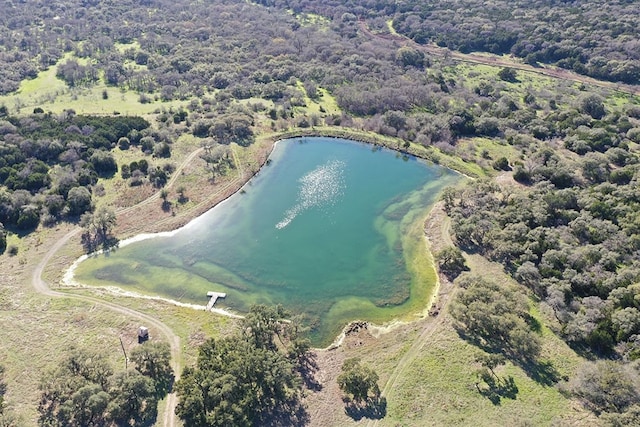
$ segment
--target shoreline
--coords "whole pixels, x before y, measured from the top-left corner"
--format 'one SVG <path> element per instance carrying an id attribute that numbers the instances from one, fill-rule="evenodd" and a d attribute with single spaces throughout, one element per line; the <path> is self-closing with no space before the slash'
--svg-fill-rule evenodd
<path id="1" fill-rule="evenodd" d="M 245 180 L 244 173 L 240 178 L 242 182 L 235 190 L 228 192 L 219 200 L 204 201 L 207 207 L 203 210 L 195 208 L 192 213 L 188 211 L 177 227 L 170 230 L 154 232 L 138 233 L 119 242 L 118 248 L 137 242 L 160 237 L 171 237 L 181 230 L 191 226 L 203 214 L 227 201 L 233 196 L 241 192 L 269 161 L 272 154 L 279 142 L 290 139 L 309 137 L 319 137 L 341 139 L 383 147 L 401 154 L 429 161 L 438 166 L 443 167 L 469 179 L 473 178 L 457 170 L 440 164 L 429 158 L 395 148 L 383 143 L 374 135 L 369 138 L 365 135 L 336 130 L 336 134 L 332 134 L 313 131 L 302 130 L 283 132 L 277 135 L 265 137 L 269 147 L 258 168 L 251 173 Z M 327 347 L 313 349 L 317 351 L 329 351 L 340 347 L 355 325 L 364 325 L 374 337 L 391 332 L 398 328 L 427 318 L 438 299 L 441 287 L 441 278 L 433 257 L 432 243 L 423 226 L 422 239 L 432 255 L 430 261 L 431 267 L 435 273 L 436 280 L 433 290 L 425 307 L 414 314 L 415 319 L 409 320 L 401 320 L 397 318 L 381 324 L 355 319 L 347 323 L 339 334 Z M 116 286 L 92 286 L 81 283 L 75 280 L 74 273 L 78 265 L 84 260 L 105 253 L 101 250 L 90 254 L 84 254 L 75 260 L 64 272 L 60 283 L 69 288 L 79 288 L 103 290 L 113 295 L 160 301 L 176 306 L 202 311 L 206 311 L 206 305 L 185 303 L 172 299 L 159 296 L 144 295 L 136 292 L 126 291 Z M 244 317 L 224 309 L 211 308 L 210 312 L 239 320 Z M 429 221 L 438 202 L 435 201 L 424 218 L 423 224 Z M 234 179 L 227 185 L 232 186 Z"/>

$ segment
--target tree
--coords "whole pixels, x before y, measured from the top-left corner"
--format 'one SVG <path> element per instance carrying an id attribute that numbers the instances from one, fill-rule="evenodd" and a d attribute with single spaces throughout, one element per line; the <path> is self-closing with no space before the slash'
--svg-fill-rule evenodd
<path id="1" fill-rule="evenodd" d="M 109 153 L 105 151 L 99 150 L 91 155 L 89 162 L 93 165 L 94 169 L 99 175 L 104 176 L 111 176 L 117 172 L 117 164 L 115 158 Z"/>
<path id="2" fill-rule="evenodd" d="M 493 166 L 494 169 L 498 170 L 507 171 L 511 169 L 509 165 L 509 160 L 505 157 L 501 157 L 497 159 L 496 159 L 492 166 Z"/>
<path id="3" fill-rule="evenodd" d="M 110 397 L 108 393 L 104 391 L 100 385 L 96 384 L 88 384 L 83 386 L 76 391 L 66 400 L 60 406 L 58 414 L 58 419 L 66 425 L 73 426 L 84 426 L 103 425 L 106 418 L 106 411 Z"/>
<path id="4" fill-rule="evenodd" d="M 118 245 L 118 239 L 111 234 L 116 224 L 116 217 L 115 213 L 111 208 L 101 207 L 94 213 L 86 213 L 81 216 L 80 224 L 84 229 L 82 236 L 83 245 L 88 252 L 93 252 L 101 246 L 105 250 Z"/>
<path id="5" fill-rule="evenodd" d="M 424 53 L 408 46 L 402 46 L 396 53 L 395 60 L 399 63 L 404 66 L 413 66 L 421 69 L 424 65 Z"/>
<path id="6" fill-rule="evenodd" d="M 514 83 L 518 81 L 517 77 L 517 73 L 515 69 L 508 67 L 504 67 L 498 72 L 498 76 L 501 80 Z"/>
<path id="7" fill-rule="evenodd" d="M 293 365 L 279 352 L 257 347 L 252 343 L 240 337 L 228 337 L 220 340 L 208 339 L 199 350 L 198 361 L 195 367 L 186 369 L 175 387 L 179 400 L 176 413 L 186 425 L 197 427 L 234 425 L 239 426 L 264 425 L 269 424 L 267 420 L 279 411 L 283 411 L 297 401 L 300 381 L 293 371 Z"/>
<path id="8" fill-rule="evenodd" d="M 41 397 L 39 406 L 40 418 L 40 425 L 46 425 L 85 426 L 90 419 L 98 426 L 97 419 L 106 419 L 106 405 L 102 405 L 107 390 L 109 379 L 113 372 L 103 355 L 73 348 L 56 369 L 45 374 L 40 383 Z"/>
<path id="9" fill-rule="evenodd" d="M 163 188 L 160 192 L 160 196 L 162 200 L 162 209 L 165 211 L 169 211 L 171 207 L 171 203 L 168 199 L 168 197 L 169 193 L 167 189 Z"/>
<path id="10" fill-rule="evenodd" d="M 351 398 L 357 403 L 367 401 L 371 398 L 376 399 L 380 397 L 380 390 L 377 381 L 379 380 L 377 373 L 370 368 L 361 364 L 359 358 L 352 358 L 347 360 L 343 363 L 342 372 L 337 379 L 338 384 L 343 393 L 351 395 Z"/>
<path id="11" fill-rule="evenodd" d="M 579 110 L 583 113 L 590 115 L 594 119 L 601 119 L 606 113 L 603 98 L 596 94 L 590 94 L 581 98 L 579 102 Z"/>
<path id="12" fill-rule="evenodd" d="M 75 187 L 69 190 L 67 198 L 67 202 L 69 209 L 70 215 L 80 215 L 90 210 L 91 210 L 91 194 L 86 187 L 81 186 L 79 187 Z"/>
<path id="13" fill-rule="evenodd" d="M 156 388 L 153 380 L 137 371 L 123 371 L 114 373 L 104 355 L 74 348 L 62 361 L 57 368 L 45 374 L 41 382 L 40 389 L 42 393 L 39 406 L 40 417 L 39 424 L 43 426 L 65 426 L 74 427 L 97 426 L 132 426 L 149 425 L 155 420 L 157 413 L 157 405 Z"/>
<path id="14" fill-rule="evenodd" d="M 227 171 L 235 166 L 231 156 L 231 152 L 229 147 L 218 144 L 211 145 L 211 141 L 207 141 L 204 147 L 206 151 L 200 156 L 206 163 L 206 168 L 211 174 L 211 180 L 215 181 L 216 176 L 221 175 L 225 175 Z"/>
<path id="15" fill-rule="evenodd" d="M 186 187 L 182 186 L 179 186 L 176 191 L 177 191 L 179 197 L 178 198 L 178 202 L 182 204 L 186 203 L 189 200 L 187 196 L 186 195 Z"/>
<path id="16" fill-rule="evenodd" d="M 154 381 L 156 393 L 156 397 L 160 399 L 170 392 L 174 381 L 174 372 L 170 365 L 171 357 L 170 348 L 168 344 L 163 342 L 149 342 L 149 341 L 131 350 L 130 359 L 135 365 L 136 370 L 145 376 L 150 378 Z"/>
<path id="17" fill-rule="evenodd" d="M 4 228 L 4 226 L 0 221 L 0 256 L 6 250 L 7 244 L 7 234 Z"/>
<path id="18" fill-rule="evenodd" d="M 40 221 L 40 216 L 38 207 L 30 204 L 22 207 L 19 214 L 16 224 L 20 230 L 27 230 L 36 228 Z"/>
<path id="19" fill-rule="evenodd" d="M 576 376 L 568 383 L 568 388 L 571 393 L 585 401 L 590 408 L 596 412 L 624 412 L 629 406 L 640 403 L 640 392 L 636 386 L 638 379 L 637 371 L 630 366 L 607 360 L 592 362 L 587 362 L 580 367 Z"/>
<path id="20" fill-rule="evenodd" d="M 452 246 L 443 249 L 435 255 L 436 260 L 441 271 L 451 280 L 455 279 L 461 272 L 469 270 L 461 251 L 456 246 Z"/>
<path id="21" fill-rule="evenodd" d="M 527 322 L 529 309 L 526 298 L 513 287 L 502 286 L 478 276 L 466 276 L 458 281 L 462 289 L 457 295 L 451 307 L 451 314 L 458 323 L 459 330 L 479 345 L 493 352 L 504 352 L 509 356 L 518 360 L 530 361 L 535 359 L 539 354 L 541 347 L 540 339 Z"/>
<path id="22" fill-rule="evenodd" d="M 298 336 L 301 330 L 295 321 L 284 320 L 288 314 L 281 306 L 273 307 L 258 305 L 252 307 L 242 323 L 241 333 L 218 340 L 209 339 L 200 347 L 196 367 L 186 368 L 180 380 L 176 382 L 175 389 L 180 401 L 175 411 L 186 425 L 198 427 L 231 425 L 238 426 L 263 425 L 273 424 L 273 420 L 279 419 L 283 425 L 295 424 L 294 420 L 300 413 L 300 393 L 302 384 L 297 373 L 301 354 L 309 350 L 304 345 L 305 339 Z M 295 351 L 300 348 L 304 349 L 302 353 Z"/>
<path id="23" fill-rule="evenodd" d="M 130 148 L 131 142 L 129 138 L 125 137 L 121 137 L 118 141 L 118 147 L 122 150 L 126 150 Z"/>
<path id="24" fill-rule="evenodd" d="M 109 417 L 118 425 L 148 425 L 156 419 L 157 415 L 157 402 L 156 391 L 153 380 L 135 371 L 131 372 L 118 372 L 111 380 L 111 384 L 109 388 L 109 392 L 111 399 L 108 405 L 107 410 Z"/>
<path id="25" fill-rule="evenodd" d="M 257 347 L 272 350 L 276 349 L 275 337 L 280 335 L 283 328 L 283 321 L 288 314 L 281 305 L 275 306 L 260 305 L 253 305 L 249 312 L 242 321 L 242 328 L 245 339 Z"/>

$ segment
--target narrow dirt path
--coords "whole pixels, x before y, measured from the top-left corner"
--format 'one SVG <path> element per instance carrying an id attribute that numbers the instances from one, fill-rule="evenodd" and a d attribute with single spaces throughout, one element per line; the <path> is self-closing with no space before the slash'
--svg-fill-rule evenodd
<path id="1" fill-rule="evenodd" d="M 456 290 L 450 282 L 446 281 L 441 278 L 438 290 L 438 305 L 440 314 L 423 322 L 423 328 L 419 335 L 413 342 L 411 346 L 401 358 L 383 387 L 380 395 L 388 399 L 393 393 L 397 383 L 408 366 L 410 366 L 419 355 L 434 333 L 445 321 L 446 317 L 445 313 L 452 298 L 455 294 Z M 438 213 L 438 219 L 433 220 L 441 223 L 437 237 L 440 241 L 438 246 L 453 246 L 450 234 L 450 221 L 448 217 Z M 366 425 L 368 427 L 378 426 L 380 420 L 376 419 L 369 419 Z M 432 213 L 437 209 L 441 209 L 437 205 L 433 208 Z"/>
<path id="2" fill-rule="evenodd" d="M 194 151 L 188 155 L 185 159 L 176 169 L 173 173 L 170 179 L 166 183 L 164 188 L 170 188 L 176 181 L 180 176 L 185 167 L 189 165 L 195 158 L 196 156 L 204 151 L 204 148 L 199 148 Z M 159 199 L 161 194 L 162 190 L 160 190 L 150 196 L 146 199 L 132 206 L 124 208 L 118 209 L 116 212 L 117 215 L 121 215 L 132 212 L 147 204 Z"/>
<path id="3" fill-rule="evenodd" d="M 33 272 L 31 278 L 32 285 L 37 293 L 54 298 L 68 298 L 82 301 L 102 306 L 121 314 L 136 318 L 160 332 L 170 345 L 171 357 L 171 365 L 174 371 L 176 382 L 179 378 L 182 369 L 181 362 L 181 350 L 180 337 L 174 333 L 172 329 L 155 317 L 118 304 L 104 301 L 94 297 L 52 290 L 48 283 L 42 277 L 44 270 L 51 259 L 64 245 L 81 232 L 81 228 L 76 227 L 61 238 L 48 250 L 39 262 Z M 175 393 L 170 393 L 167 397 L 162 425 L 166 427 L 175 427 L 177 423 L 175 412 L 177 401 Z M 171 179 L 167 182 L 166 187 L 170 187 L 174 184 L 184 168 L 190 164 L 203 149 L 199 148 L 188 155 L 175 171 Z M 152 202 L 160 197 L 160 190 L 146 199 L 135 205 L 117 210 L 116 215 L 120 216 L 134 211 L 147 204 Z"/>

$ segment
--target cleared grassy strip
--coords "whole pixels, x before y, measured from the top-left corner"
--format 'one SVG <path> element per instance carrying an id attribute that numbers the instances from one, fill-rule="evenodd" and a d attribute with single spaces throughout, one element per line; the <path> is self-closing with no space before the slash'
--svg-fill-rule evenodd
<path id="1" fill-rule="evenodd" d="M 497 375 L 504 378 L 512 376 L 518 390 L 515 399 L 502 398 L 499 404 L 495 404 L 479 393 L 475 385 L 478 380 L 475 372 L 481 367 L 474 359 L 481 352 L 478 348 L 461 339 L 453 327 L 452 320 L 446 311 L 439 316 L 445 316 L 441 326 L 436 329 L 417 357 L 401 372 L 388 396 L 387 416 L 375 424 L 382 426 L 431 426 L 452 425 L 485 426 L 508 425 L 564 425 L 578 421 L 577 425 L 588 425 L 596 420 L 593 415 L 563 396 L 555 386 L 537 382 L 521 368 L 509 362 L 495 371 Z M 561 377 L 571 376 L 583 360 L 547 327 L 542 326 L 543 347 L 540 362 L 549 362 Z M 477 255 L 466 256 L 472 273 L 489 277 L 505 286 L 518 286 L 505 274 L 500 265 L 492 263 Z M 396 357 L 371 362 L 383 369 L 381 376 L 383 380 Z M 543 324 L 543 319 L 535 303 L 531 302 L 531 315 Z"/>
<path id="2" fill-rule="evenodd" d="M 109 114 L 143 115 L 152 113 L 162 107 L 169 108 L 176 108 L 186 105 L 188 101 L 171 101 L 167 102 L 157 101 L 144 104 L 140 103 L 140 96 L 132 91 L 126 91 L 106 85 L 103 81 L 89 87 L 68 87 L 65 82 L 56 77 L 57 64 L 39 73 L 36 78 L 23 81 L 16 93 L 0 96 L 0 104 L 5 106 L 14 114 L 30 114 L 34 108 L 41 108 L 46 112 L 60 113 L 64 110 L 72 109 L 81 114 Z M 74 59 L 80 63 L 87 62 L 83 59 L 74 57 L 71 53 L 67 53 L 58 63 L 63 63 L 70 59 Z"/>

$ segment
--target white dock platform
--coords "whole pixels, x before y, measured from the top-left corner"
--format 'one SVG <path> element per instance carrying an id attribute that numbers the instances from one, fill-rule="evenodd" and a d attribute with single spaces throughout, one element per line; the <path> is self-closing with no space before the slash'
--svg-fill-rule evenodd
<path id="1" fill-rule="evenodd" d="M 206 311 L 211 311 L 213 308 L 218 298 L 226 298 L 226 293 L 217 292 L 209 291 L 206 296 L 210 297 L 210 299 L 206 307 Z"/>

